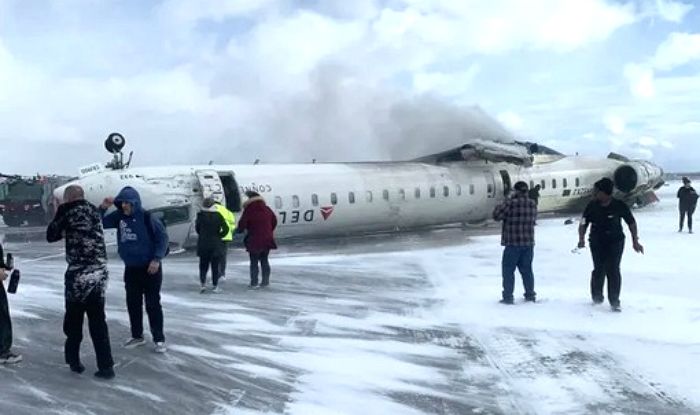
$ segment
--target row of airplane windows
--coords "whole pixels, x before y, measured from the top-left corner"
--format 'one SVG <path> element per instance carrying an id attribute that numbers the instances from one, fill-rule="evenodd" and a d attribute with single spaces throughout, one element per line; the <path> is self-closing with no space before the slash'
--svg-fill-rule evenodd
<path id="1" fill-rule="evenodd" d="M 374 199 L 374 195 L 373 191 L 365 191 L 365 198 L 366 202 L 371 203 Z M 281 196 L 275 196 L 275 209 L 281 209 L 283 205 Z M 297 209 L 300 205 L 300 201 L 298 196 L 294 195 L 292 198 L 292 207 Z M 353 204 L 356 202 L 356 197 L 355 192 L 348 192 L 348 203 Z M 319 206 L 319 198 L 317 194 L 311 194 L 311 201 L 313 206 Z M 334 205 L 338 204 L 338 196 L 336 192 L 330 194 L 330 202 Z M 442 194 L 445 198 L 450 196 L 450 186 L 442 186 Z M 382 199 L 386 201 L 390 200 L 390 191 L 385 188 L 382 192 Z M 400 200 L 406 200 L 406 193 L 405 189 L 399 189 L 397 193 Z M 430 198 L 434 198 L 438 195 L 436 187 L 430 187 L 429 192 Z M 462 196 L 462 186 L 458 184 L 454 186 L 456 196 Z M 417 200 L 421 198 L 421 189 L 417 186 L 414 191 L 414 196 Z M 476 192 L 474 184 L 469 184 L 469 194 L 472 195 Z M 493 191 L 491 185 L 489 185 L 489 192 Z"/>
<path id="2" fill-rule="evenodd" d="M 564 189 L 568 188 L 568 182 L 567 178 L 563 178 L 562 181 L 562 188 L 565 188 Z M 551 188 L 556 190 L 557 186 L 557 179 L 552 179 L 551 182 Z M 546 180 L 542 179 L 540 183 L 541 189 L 543 191 L 546 187 Z M 581 182 L 579 178 L 575 178 L 575 187 L 580 187 Z M 535 182 L 531 180 L 529 184 L 530 184 L 530 188 L 531 188 L 535 186 Z"/>
<path id="3" fill-rule="evenodd" d="M 300 208 L 300 200 L 298 195 L 292 195 L 292 208 Z M 281 196 L 276 196 L 274 200 L 276 209 L 282 209 L 283 203 Z M 374 199 L 374 195 L 372 191 L 365 191 L 365 198 L 366 202 L 371 203 Z M 348 192 L 348 203 L 353 204 L 356 202 L 356 197 L 355 192 Z M 319 198 L 317 194 L 311 194 L 311 201 L 313 206 L 319 206 Z M 338 198 L 337 193 L 333 192 L 330 196 L 330 201 L 332 205 L 338 204 Z M 390 191 L 385 188 L 382 192 L 382 199 L 386 201 L 390 200 Z M 446 197 L 450 196 L 450 186 L 442 186 L 442 196 Z M 406 200 L 406 193 L 405 189 L 399 189 L 397 193 L 400 200 Z M 436 198 L 437 194 L 437 190 L 434 186 L 429 188 L 429 194 L 430 198 Z M 414 190 L 414 199 L 421 199 L 421 189 L 417 186 Z M 454 186 L 456 196 L 462 196 L 462 186 L 458 184 Z M 475 194 L 475 184 L 469 184 L 469 195 Z M 487 193 L 492 193 L 494 189 L 492 184 L 487 184 Z M 563 188 L 568 188 L 568 183 L 567 179 L 563 179 L 562 184 Z M 552 187 L 554 190 L 557 186 L 557 180 L 552 178 Z M 542 189 L 545 189 L 546 181 L 542 180 L 540 184 Z M 580 184 L 580 181 L 578 177 L 574 180 L 577 188 Z M 530 187 L 534 187 L 534 181 L 530 181 Z"/>

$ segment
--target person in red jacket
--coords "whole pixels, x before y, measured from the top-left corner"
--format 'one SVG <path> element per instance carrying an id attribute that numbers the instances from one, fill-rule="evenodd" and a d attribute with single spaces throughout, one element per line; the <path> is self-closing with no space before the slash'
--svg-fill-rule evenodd
<path id="1" fill-rule="evenodd" d="M 277 248 L 274 238 L 274 231 L 277 225 L 277 221 L 275 213 L 269 208 L 260 194 L 248 190 L 245 195 L 249 198 L 244 204 L 244 211 L 238 223 L 237 232 L 246 232 L 244 243 L 249 254 L 250 262 L 250 288 L 258 287 L 259 263 L 262 270 L 262 280 L 260 284 L 261 288 L 269 285 L 269 278 L 271 271 L 268 258 L 270 250 Z"/>

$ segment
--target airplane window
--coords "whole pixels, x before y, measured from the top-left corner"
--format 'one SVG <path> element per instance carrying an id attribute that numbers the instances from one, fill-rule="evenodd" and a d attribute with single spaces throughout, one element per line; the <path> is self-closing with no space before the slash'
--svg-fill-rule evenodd
<path id="1" fill-rule="evenodd" d="M 298 208 L 300 204 L 299 197 L 295 195 L 293 196 L 292 197 L 292 204 L 294 208 Z"/>
<path id="2" fill-rule="evenodd" d="M 557 185 L 556 179 L 552 179 L 552 189 L 556 189 Z"/>
<path id="3" fill-rule="evenodd" d="M 492 192 L 493 194 L 494 188 L 493 190 L 493 185 L 489 183 L 487 186 L 487 193 L 491 194 Z"/>
<path id="4" fill-rule="evenodd" d="M 277 196 L 275 196 L 274 201 L 276 210 L 277 209 L 281 209 L 282 207 L 282 201 L 281 197 Z"/>
<path id="5" fill-rule="evenodd" d="M 431 198 L 435 198 L 436 194 L 436 192 L 435 187 L 431 187 L 430 190 L 430 196 Z"/>
<path id="6" fill-rule="evenodd" d="M 421 195 L 420 188 L 416 187 L 418 188 L 415 188 L 414 195 L 416 199 L 420 199 Z"/>
<path id="7" fill-rule="evenodd" d="M 563 182 L 563 188 L 567 188 L 568 184 L 566 177 L 565 179 L 564 177 Z"/>
<path id="8" fill-rule="evenodd" d="M 401 200 L 406 200 L 406 196 L 405 191 L 404 189 L 399 189 L 398 193 Z"/>
<path id="9" fill-rule="evenodd" d="M 444 186 L 443 189 L 443 193 L 444 197 L 449 197 L 449 188 L 448 186 Z"/>
<path id="10" fill-rule="evenodd" d="M 314 206 L 318 206 L 318 195 L 316 194 L 312 194 L 311 198 L 313 207 Z"/>
<path id="11" fill-rule="evenodd" d="M 373 195 L 371 191 L 367 191 L 366 194 L 366 201 L 371 203 L 373 200 Z"/>
<path id="12" fill-rule="evenodd" d="M 336 205 L 338 202 L 336 193 L 331 193 L 331 204 Z"/>
<path id="13" fill-rule="evenodd" d="M 580 186 L 580 180 L 581 179 L 577 178 L 575 180 L 575 186 L 578 187 Z"/>
<path id="14" fill-rule="evenodd" d="M 543 179 L 541 182 L 541 190 L 544 190 L 546 186 L 546 181 Z"/>
<path id="15" fill-rule="evenodd" d="M 475 188 L 474 184 L 470 184 L 469 187 L 469 194 L 472 195 L 475 193 Z"/>
<path id="16" fill-rule="evenodd" d="M 355 196 L 354 192 L 349 192 L 348 197 L 348 199 L 349 203 L 354 204 L 355 202 Z"/>
<path id="17" fill-rule="evenodd" d="M 388 201 L 389 199 L 389 191 L 387 190 L 383 190 L 383 199 Z"/>
<path id="18" fill-rule="evenodd" d="M 462 194 L 462 188 L 460 184 L 457 184 L 456 187 L 456 192 L 457 196 L 461 196 Z"/>
<path id="19" fill-rule="evenodd" d="M 190 210 L 189 206 L 179 206 L 177 207 L 169 207 L 150 210 L 149 211 L 153 216 L 163 221 L 166 226 L 174 225 L 181 223 L 186 223 L 190 221 Z"/>

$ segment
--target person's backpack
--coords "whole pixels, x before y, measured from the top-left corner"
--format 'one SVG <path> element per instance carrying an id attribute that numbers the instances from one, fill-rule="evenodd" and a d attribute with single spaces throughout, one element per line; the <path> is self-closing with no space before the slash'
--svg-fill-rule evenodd
<path id="1" fill-rule="evenodd" d="M 159 218 L 153 218 L 150 212 L 145 210 L 144 213 L 144 220 L 147 225 L 146 227 L 150 237 L 151 241 L 155 241 L 155 231 L 153 223 L 153 219 L 160 221 L 164 229 L 167 233 L 167 229 L 165 223 Z M 164 257 L 168 256 L 170 252 L 170 248 L 168 243 Z"/>

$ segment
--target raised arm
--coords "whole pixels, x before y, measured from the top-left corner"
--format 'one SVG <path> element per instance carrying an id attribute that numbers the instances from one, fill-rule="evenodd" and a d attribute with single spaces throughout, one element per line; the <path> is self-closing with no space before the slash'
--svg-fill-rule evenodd
<path id="1" fill-rule="evenodd" d="M 500 221 L 505 219 L 509 211 L 510 207 L 510 199 L 507 199 L 501 203 L 496 206 L 492 214 L 493 219 L 497 221 Z"/>

